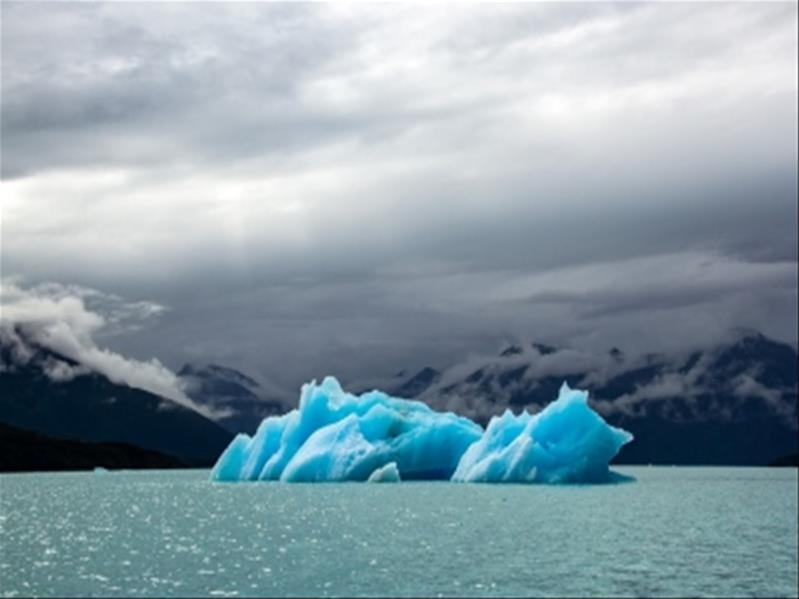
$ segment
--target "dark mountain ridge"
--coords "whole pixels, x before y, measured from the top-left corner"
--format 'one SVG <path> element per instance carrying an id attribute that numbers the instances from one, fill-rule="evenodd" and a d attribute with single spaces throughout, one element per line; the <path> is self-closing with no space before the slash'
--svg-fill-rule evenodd
<path id="1" fill-rule="evenodd" d="M 0 472 L 58 471 L 81 470 L 89 470 L 99 467 L 110 469 L 152 469 L 185 468 L 186 464 L 175 457 L 123 443 L 94 443 L 51 437 L 28 431 L 0 423 Z"/>
<path id="2" fill-rule="evenodd" d="M 537 343 L 505 347 L 497 356 L 473 359 L 440 372 L 430 384 L 418 384 L 430 379 L 427 368 L 388 391 L 393 394 L 419 399 L 440 410 L 450 410 L 464 414 L 485 425 L 490 418 L 507 410 L 536 412 L 555 398 L 564 381 L 574 388 L 588 389 L 592 406 L 612 424 L 628 429 L 637 439 L 624 447 L 616 461 L 622 463 L 763 465 L 797 450 L 797 349 L 753 331 L 739 331 L 724 345 L 676 357 L 652 354 L 630 361 L 618 347 L 599 357 Z"/>
<path id="3" fill-rule="evenodd" d="M 510 345 L 493 356 L 477 357 L 442 370 L 426 367 L 408 376 L 403 370 L 383 389 L 395 396 L 421 400 L 439 410 L 451 410 L 483 423 L 506 410 L 536 412 L 555 398 L 563 382 L 590 392 L 590 402 L 611 424 L 629 429 L 637 438 L 619 454 L 616 463 L 764 465 L 797 452 L 797 349 L 752 331 L 738 333 L 728 343 L 678 356 L 651 354 L 633 359 L 617 348 L 597 355 L 536 343 Z M 258 381 L 224 365 L 185 365 L 178 374 L 192 400 L 218 414 L 218 423 L 163 397 L 116 383 L 59 354 L 38 346 L 22 362 L 11 347 L 0 343 L 2 397 L 0 401 L 0 421 L 43 434 L 93 442 L 121 442 L 172 455 L 190 465 L 211 465 L 236 432 L 253 432 L 264 417 L 286 411 L 285 403 L 266 399 Z M 68 376 L 54 375 L 53 365 L 68 367 Z M 359 391 L 369 390 L 355 383 L 348 386 Z"/>
<path id="4" fill-rule="evenodd" d="M 215 422 L 232 433 L 244 432 L 253 433 L 262 420 L 268 416 L 282 413 L 286 409 L 280 401 L 264 398 L 265 393 L 257 381 L 234 369 L 214 364 L 201 365 L 185 364 L 177 373 L 184 385 L 187 394 L 198 405 L 206 407 L 219 414 Z"/>
<path id="5" fill-rule="evenodd" d="M 110 442 L 125 443 L 174 456 L 188 465 L 201 466 L 212 464 L 233 436 L 210 419 L 171 400 L 146 391 L 118 383 L 30 340 L 25 338 L 25 357 L 20 359 L 18 346 L 0 342 L 0 390 L 0 422 L 44 435 L 87 442 Z M 16 334 L 24 336 L 24 331 L 16 330 Z"/>

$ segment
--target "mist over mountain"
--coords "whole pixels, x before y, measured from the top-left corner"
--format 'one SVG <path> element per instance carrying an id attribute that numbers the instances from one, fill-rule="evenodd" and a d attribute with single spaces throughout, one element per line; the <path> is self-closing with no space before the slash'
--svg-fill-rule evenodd
<path id="1" fill-rule="evenodd" d="M 245 432 L 251 435 L 264 417 L 286 412 L 285 404 L 278 400 L 266 397 L 266 392 L 257 381 L 232 368 L 211 364 L 193 364 L 187 363 L 177 373 L 187 393 L 197 405 L 204 406 L 218 415 L 214 420 L 232 433 Z"/>
<path id="2" fill-rule="evenodd" d="M 451 409 L 482 421 L 508 408 L 539 409 L 553 398 L 564 379 L 571 385 L 591 390 L 592 398 L 605 413 L 617 412 L 632 416 L 662 410 L 676 418 L 686 410 L 676 408 L 672 400 L 685 401 L 694 417 L 717 409 L 719 414 L 726 413 L 727 405 L 696 402 L 697 398 L 705 394 L 735 398 L 759 398 L 766 408 L 784 415 L 788 421 L 796 414 L 791 402 L 796 398 L 797 352 L 792 345 L 775 341 L 753 331 L 733 331 L 727 343 L 682 354 L 648 354 L 629 358 L 619 348 L 612 348 L 605 353 L 595 353 L 569 348 L 556 348 L 538 343 L 512 345 L 493 356 L 474 356 L 441 371 L 426 367 L 390 390 L 424 400 L 440 409 Z"/>
<path id="3" fill-rule="evenodd" d="M 797 350 L 792 345 L 772 340 L 752 330 L 733 330 L 725 344 L 680 355 L 649 354 L 629 359 L 616 347 L 601 355 L 535 343 L 505 347 L 497 356 L 475 357 L 439 372 L 426 367 L 389 391 L 418 399 L 440 410 L 451 410 L 484 423 L 507 409 L 536 412 L 553 399 L 562 383 L 589 391 L 592 406 L 610 422 L 633 432 L 637 440 L 624 448 L 617 459 L 619 463 L 762 464 L 797 450 Z"/>
<path id="4" fill-rule="evenodd" d="M 635 433 L 636 441 L 624 447 L 617 460 L 624 463 L 766 464 L 797 451 L 797 348 L 750 329 L 730 330 L 723 342 L 688 351 L 639 354 L 613 346 L 603 352 L 529 340 L 509 344 L 490 353 L 474 353 L 445 367 L 428 365 L 413 370 L 395 365 L 394 375 L 348 379 L 345 387 L 354 393 L 379 388 L 396 396 L 421 400 L 436 409 L 465 415 L 484 425 L 505 410 L 536 412 L 555 398 L 562 383 L 589 391 L 593 407 L 612 423 Z M 155 359 L 140 361 L 101 347 L 96 340 L 111 327 L 122 327 L 132 313 L 137 323 L 160 309 L 63 287 L 30 291 L 13 285 L 4 287 L 4 317 L 0 331 L 0 381 L 4 393 L 0 405 L 0 422 L 48 435 L 93 442 L 123 442 L 173 455 L 190 464 L 210 464 L 236 432 L 252 433 L 264 418 L 296 407 L 300 389 L 288 394 L 265 378 L 257 378 L 229 365 L 192 361 L 174 372 Z M 335 373 L 309 371 L 306 379 Z M 102 299 L 105 312 L 88 303 Z M 268 371 L 277 365 L 263 364 Z"/>
<path id="5" fill-rule="evenodd" d="M 197 411 L 168 398 L 112 380 L 102 373 L 38 343 L 19 328 L 0 327 L 0 422 L 22 429 L 53 437 L 89 442 L 112 442 L 125 443 L 177 457 L 186 465 L 203 466 L 212 464 L 233 436 L 218 424 Z"/>

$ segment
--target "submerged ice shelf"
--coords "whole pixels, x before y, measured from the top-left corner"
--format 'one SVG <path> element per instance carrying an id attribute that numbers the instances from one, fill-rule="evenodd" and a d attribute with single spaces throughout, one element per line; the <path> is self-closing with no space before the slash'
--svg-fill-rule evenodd
<path id="1" fill-rule="evenodd" d="M 391 397 L 378 390 L 357 396 L 344 392 L 335 377 L 326 377 L 321 384 L 311 383 L 303 385 L 299 407 L 284 415 L 265 419 L 252 437 L 238 434 L 220 457 L 210 474 L 213 481 L 279 480 L 287 482 L 358 481 L 386 482 L 427 479 L 451 480 L 467 482 L 529 482 L 560 483 L 607 482 L 619 478 L 608 467 L 609 462 L 633 436 L 626 431 L 610 426 L 587 404 L 587 392 L 571 389 L 564 383 L 557 399 L 536 415 L 525 412 L 517 416 L 509 411 L 491 420 L 485 430 L 467 418 L 435 411 L 422 402 Z"/>

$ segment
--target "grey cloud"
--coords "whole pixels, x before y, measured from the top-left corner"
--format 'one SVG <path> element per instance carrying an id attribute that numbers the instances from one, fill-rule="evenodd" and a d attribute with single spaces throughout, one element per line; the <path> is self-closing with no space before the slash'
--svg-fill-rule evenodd
<path id="1" fill-rule="evenodd" d="M 304 137 L 303 130 L 318 128 L 324 135 L 324 121 L 314 123 L 308 110 L 303 116 L 286 119 L 286 112 L 295 110 L 296 91 L 292 89 L 306 71 L 322 66 L 339 43 L 346 41 L 346 31 L 326 31 L 323 26 L 309 30 L 303 17 L 317 11 L 300 5 L 293 11 L 277 5 L 260 7 L 208 5 L 197 11 L 174 6 L 89 4 L 78 8 L 59 5 L 50 6 L 43 26 L 33 27 L 31 21 L 43 22 L 38 8 L 22 3 L 11 3 L 3 23 L 4 62 L 15 68 L 4 69 L 3 146 L 14 150 L 4 162 L 4 176 L 19 176 L 44 168 L 129 164 L 149 166 L 199 160 L 211 164 L 227 153 L 234 158 Z M 36 46 L 40 35 L 53 35 L 49 42 L 59 50 L 50 53 Z M 64 143 L 47 143 L 55 137 Z"/>
<path id="2" fill-rule="evenodd" d="M 155 393 L 213 418 L 215 414 L 197 405 L 186 395 L 178 378 L 156 359 L 145 361 L 132 360 L 112 351 L 98 347 L 93 338 L 106 325 L 106 320 L 101 314 L 87 309 L 82 296 L 88 295 L 97 298 L 100 294 L 94 290 L 78 289 L 78 294 L 70 294 L 70 289 L 56 284 L 48 284 L 28 289 L 11 280 L 3 280 L 0 295 L 3 307 L 0 334 L 4 344 L 11 348 L 11 354 L 18 363 L 25 364 L 31 359 L 33 350 L 29 340 L 79 363 L 76 367 L 51 357 L 44 363 L 45 373 L 54 381 L 64 381 L 93 370 L 105 375 L 111 380 Z M 123 300 L 113 295 L 109 300 L 118 306 Z M 134 312 L 142 304 L 134 304 Z M 24 335 L 20 334 L 19 327 L 24 328 Z"/>
<path id="3" fill-rule="evenodd" d="M 602 287 L 583 292 L 548 290 L 532 295 L 527 301 L 534 303 L 552 303 L 572 305 L 582 319 L 618 315 L 628 315 L 638 311 L 669 310 L 718 301 L 736 294 L 750 294 L 754 291 L 764 290 L 790 294 L 797 286 L 796 262 L 782 262 L 755 268 L 741 263 L 736 271 L 725 273 L 721 276 L 709 269 L 702 273 L 697 271 L 695 278 L 689 275 L 676 279 L 672 276 L 659 277 L 655 272 L 650 281 L 638 279 L 611 287 Z"/>
<path id="4" fill-rule="evenodd" d="M 381 376 L 404 366 L 450 364 L 509 335 L 528 333 L 578 345 L 692 345 L 737 324 L 753 325 L 781 339 L 795 340 L 797 233 L 796 5 L 784 4 L 496 4 L 437 7 L 288 4 L 37 4 L 3 4 L 3 271 L 30 279 L 71 282 L 127 297 L 148 297 L 173 309 L 159 316 L 159 327 L 135 330 L 136 310 L 101 338 L 127 355 L 158 356 L 175 368 L 185 359 L 229 361 L 291 389 L 312 375 Z M 705 280 L 701 270 L 678 271 L 688 254 L 703 257 L 720 278 Z M 647 260 L 673 268 L 669 277 L 629 267 Z"/>
<path id="5" fill-rule="evenodd" d="M 162 7 L 93 4 L 78 8 L 53 5 L 44 19 L 36 7 L 10 3 L 3 24 L 5 62 L 15 68 L 4 70 L 3 124 L 7 147 L 15 148 L 5 165 L 12 175 L 61 166 L 192 161 L 211 166 L 278 151 L 300 150 L 341 136 L 368 139 L 372 130 L 392 130 L 393 137 L 410 128 L 430 127 L 443 120 L 474 124 L 475 118 L 498 117 L 520 100 L 534 101 L 552 94 L 573 94 L 608 84 L 607 72 L 612 71 L 612 84 L 621 88 L 664 81 L 683 74 L 702 51 L 710 65 L 729 69 L 736 50 L 725 39 L 732 31 L 741 40 L 753 40 L 774 27 L 779 17 L 788 20 L 790 9 L 657 7 L 652 8 L 618 5 L 552 8 L 519 7 L 503 10 L 486 7 L 462 7 L 459 13 L 446 12 L 451 24 L 441 28 L 440 14 L 372 6 L 356 18 L 324 7 L 296 5 Z M 402 50 L 413 60 L 430 60 L 430 72 L 402 63 Z M 58 52 L 47 52 L 36 46 L 40 35 L 49 35 Z M 702 34 L 702 27 L 721 21 L 726 35 Z M 64 139 L 62 144 L 43 143 L 54 136 Z M 633 60 L 642 52 L 649 60 Z"/>

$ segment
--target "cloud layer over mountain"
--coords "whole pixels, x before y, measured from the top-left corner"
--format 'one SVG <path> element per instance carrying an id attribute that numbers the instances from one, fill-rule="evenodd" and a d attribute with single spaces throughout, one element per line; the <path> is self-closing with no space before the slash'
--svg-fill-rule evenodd
<path id="1" fill-rule="evenodd" d="M 0 295 L 2 302 L 2 319 L 0 323 L 0 342 L 8 351 L 9 363 L 0 363 L 1 368 L 10 368 L 28 363 L 41 347 L 55 354 L 48 357 L 43 366 L 46 376 L 57 382 L 68 380 L 80 375 L 96 372 L 106 376 L 112 381 L 148 391 L 200 412 L 206 416 L 217 416 L 206 407 L 195 404 L 186 394 L 179 378 L 156 358 L 145 361 L 131 359 L 113 351 L 99 347 L 95 341 L 97 334 L 114 327 L 138 328 L 143 321 L 154 317 L 165 310 L 162 306 L 148 302 L 126 302 L 117 296 L 107 296 L 91 289 L 53 284 L 25 288 L 10 280 L 3 280 Z M 103 306 L 104 315 L 88 307 L 87 302 Z"/>

